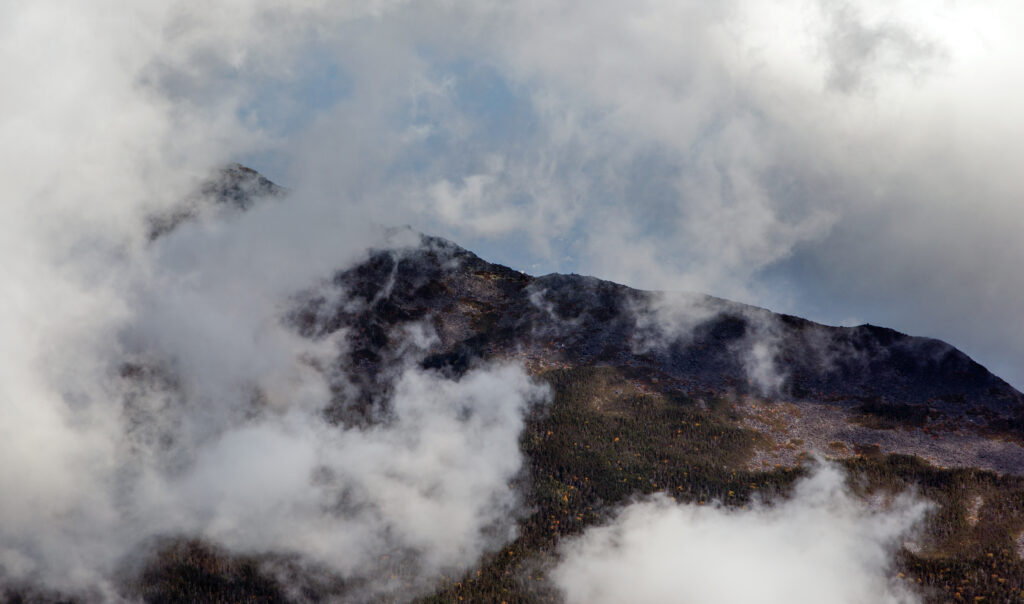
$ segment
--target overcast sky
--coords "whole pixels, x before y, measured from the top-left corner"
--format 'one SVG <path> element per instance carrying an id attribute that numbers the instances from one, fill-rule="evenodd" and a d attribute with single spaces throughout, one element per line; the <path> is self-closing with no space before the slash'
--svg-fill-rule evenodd
<path id="1" fill-rule="evenodd" d="M 1024 270 L 1024 180 L 1019 173 L 1024 150 L 1024 8 L 1014 1 L 803 1 L 437 1 L 160 3 L 153 7 L 100 0 L 88 3 L 16 2 L 0 6 L 0 74 L 8 85 L 0 101 L 8 224 L 48 223 L 53 238 L 73 246 L 63 227 L 74 223 L 120 232 L 146 210 L 166 204 L 219 161 L 242 160 L 302 194 L 336 202 L 340 216 L 411 226 L 452 239 L 493 260 L 533 273 L 575 271 L 650 289 L 703 291 L 832 324 L 872 323 L 948 340 L 1017 386 L 1024 386 Z"/>

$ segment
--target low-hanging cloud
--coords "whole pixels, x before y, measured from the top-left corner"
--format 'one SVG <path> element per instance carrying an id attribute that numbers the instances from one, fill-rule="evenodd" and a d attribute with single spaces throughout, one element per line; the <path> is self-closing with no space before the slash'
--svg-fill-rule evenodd
<path id="1" fill-rule="evenodd" d="M 568 602 L 660 602 L 701 603 L 761 602 L 918 603 L 919 596 L 894 576 L 892 556 L 927 511 L 929 503 L 904 494 L 891 499 L 886 506 L 872 507 L 848 492 L 842 470 L 824 464 L 796 485 L 791 498 L 770 504 L 755 503 L 743 509 L 712 505 L 679 504 L 662 494 L 624 507 L 608 525 L 593 528 L 561 545 L 561 560 L 550 575 Z"/>
<path id="2" fill-rule="evenodd" d="M 392 418 L 385 424 L 364 428 L 338 429 L 307 413 L 293 412 L 229 429 L 198 451 L 194 465 L 183 475 L 166 479 L 145 493 L 146 508 L 157 512 L 172 533 L 201 534 L 236 551 L 294 553 L 350 579 L 354 577 L 381 582 L 370 590 L 408 595 L 431 585 L 442 572 L 461 572 L 483 553 L 514 537 L 519 499 L 510 484 L 522 467 L 518 439 L 527 405 L 542 399 L 545 391 L 532 383 L 520 368 L 506 366 L 474 371 L 454 382 L 410 368 L 398 378 L 390 407 Z M 391 556 L 394 564 L 380 563 Z"/>
<path id="3" fill-rule="evenodd" d="M 200 537 L 239 552 L 289 556 L 353 582 L 345 597 L 356 600 L 380 593 L 404 599 L 431 586 L 443 572 L 460 573 L 487 551 L 514 537 L 521 504 L 513 484 L 523 464 L 518 442 L 527 409 L 546 398 L 546 389 L 533 383 L 521 367 L 510 365 L 479 367 L 455 381 L 416 368 L 434 338 L 428 325 L 407 325 L 391 334 L 401 355 L 380 382 L 391 382 L 386 414 L 365 427 L 329 424 L 324 408 L 351 393 L 331 391 L 357 369 L 345 366 L 346 331 L 314 339 L 301 337 L 288 318 L 301 299 L 297 296 L 363 256 L 368 245 L 410 246 L 406 231 L 391 235 L 363 224 L 338 224 L 322 204 L 298 194 L 286 200 L 266 200 L 248 212 L 180 225 L 139 252 L 110 265 L 119 287 L 108 292 L 120 305 L 118 312 L 98 308 L 84 340 L 53 337 L 44 370 L 23 374 L 40 382 L 3 407 L 12 427 L 24 425 L 0 446 L 5 492 L 17 494 L 0 504 L 0 581 L 116 597 L 118 576 L 128 556 L 144 556 L 151 539 L 169 536 Z M 344 292 L 331 291 L 335 303 L 344 303 Z"/>
<path id="4" fill-rule="evenodd" d="M 315 2 L 283 8 L 272 3 L 195 11 L 182 3 L 156 8 L 110 4 L 85 8 L 46 3 L 4 7 L 4 77 L 15 85 L 5 97 L 0 149 L 8 169 L 0 239 L 5 258 L 0 317 L 0 432 L 0 584 L 39 585 L 107 601 L 118 600 L 118 574 L 128 557 L 143 556 L 153 537 L 180 536 L 213 540 L 235 551 L 291 555 L 348 579 L 374 580 L 368 590 L 406 596 L 429 585 L 443 571 L 458 572 L 513 535 L 518 501 L 511 483 L 521 468 L 518 440 L 525 408 L 545 395 L 518 367 L 481 367 L 455 382 L 413 368 L 424 338 L 410 338 L 407 363 L 396 369 L 387 422 L 363 429 L 328 425 L 321 411 L 338 394 L 327 387 L 344 381 L 345 333 L 314 341 L 300 337 L 286 320 L 298 295 L 359 259 L 371 244 L 389 244 L 351 196 L 295 192 L 287 201 L 269 200 L 244 213 L 201 214 L 151 242 L 148 218 L 174 212 L 217 164 L 266 143 L 265 133 L 241 114 L 260 78 L 287 72 L 297 53 L 290 34 L 324 18 L 340 27 L 375 11 L 334 9 Z"/>

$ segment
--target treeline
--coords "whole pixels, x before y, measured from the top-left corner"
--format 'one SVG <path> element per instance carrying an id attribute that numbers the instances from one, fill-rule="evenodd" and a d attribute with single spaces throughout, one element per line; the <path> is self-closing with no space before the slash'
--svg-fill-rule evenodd
<path id="1" fill-rule="evenodd" d="M 966 601 L 1006 602 L 1024 600 L 1024 565 L 1016 542 L 1024 529 L 1024 479 L 975 469 L 944 469 L 929 465 L 919 458 L 905 455 L 891 455 L 880 459 L 852 459 L 845 462 L 846 467 L 861 480 L 851 481 L 852 486 L 864 494 L 875 492 L 894 493 L 912 489 L 937 505 L 926 520 L 921 542 L 912 552 L 904 548 L 898 557 L 898 565 L 904 580 L 915 583 L 929 602 Z"/>

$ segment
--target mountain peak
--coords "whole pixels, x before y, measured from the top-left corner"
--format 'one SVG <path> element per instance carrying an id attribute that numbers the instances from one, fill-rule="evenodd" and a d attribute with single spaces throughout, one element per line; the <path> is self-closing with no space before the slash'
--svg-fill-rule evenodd
<path id="1" fill-rule="evenodd" d="M 197 191 L 183 200 L 178 205 L 159 214 L 149 217 L 148 234 L 151 241 L 170 232 L 183 222 L 196 219 L 202 214 L 220 209 L 230 211 L 246 211 L 261 200 L 283 199 L 288 190 L 274 183 L 255 170 L 238 163 L 229 163 L 215 171 L 197 187 Z"/>
<path id="2" fill-rule="evenodd" d="M 230 163 L 219 170 L 200 187 L 201 196 L 219 204 L 228 204 L 244 210 L 252 206 L 257 200 L 265 198 L 280 197 L 286 193 L 286 189 L 274 183 L 258 172 L 239 163 Z"/>

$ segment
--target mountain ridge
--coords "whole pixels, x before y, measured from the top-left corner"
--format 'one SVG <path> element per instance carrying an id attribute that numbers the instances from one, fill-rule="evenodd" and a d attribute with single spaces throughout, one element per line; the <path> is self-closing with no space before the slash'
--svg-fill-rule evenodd
<path id="1" fill-rule="evenodd" d="M 794 315 L 779 313 L 757 306 L 699 293 L 640 290 L 592 276 L 556 273 L 535 276 L 484 260 L 472 252 L 447 239 L 418 233 L 408 227 L 389 230 L 388 239 L 419 240 L 419 246 L 426 255 L 417 265 L 435 276 L 441 275 L 437 266 L 428 266 L 431 253 L 444 255 L 449 260 L 463 260 L 470 264 L 467 270 L 483 271 L 514 281 L 518 275 L 556 297 L 547 301 L 558 314 L 555 320 L 575 320 L 580 303 L 588 302 L 565 295 L 573 291 L 604 296 L 603 301 L 612 305 L 642 297 L 689 297 L 691 305 L 715 307 L 712 314 L 727 315 L 731 318 L 747 318 L 746 325 L 722 323 L 702 326 L 702 331 L 714 331 L 725 337 L 748 328 L 750 315 L 770 316 L 793 333 L 826 329 L 833 336 L 838 336 L 857 353 L 869 348 L 873 356 L 895 344 L 908 345 L 939 363 L 935 377 L 941 377 L 942 372 L 957 374 L 989 389 L 987 395 L 1024 404 L 1024 395 L 951 344 L 935 338 L 909 335 L 888 327 L 867 323 L 851 327 L 827 325 Z M 169 224 L 161 223 L 159 235 L 172 229 L 181 221 L 194 218 L 204 205 L 225 206 L 244 211 L 263 199 L 282 199 L 288 191 L 245 165 L 232 163 L 223 168 L 201 186 L 197 195 L 185 201 L 180 209 L 169 213 L 176 218 Z M 357 291 L 373 286 L 367 279 L 383 279 L 384 275 L 367 273 L 397 250 L 369 250 L 366 260 L 358 267 L 334 275 L 335 285 L 344 283 Z M 799 376 L 793 376 L 786 393 L 799 395 L 811 388 L 828 384 L 803 384 Z M 808 362 L 791 350 L 785 350 L 792 360 Z M 912 361 L 902 357 L 893 360 L 896 364 Z M 605 308 L 602 316 L 610 317 L 609 311 L 622 310 Z M 621 300 L 608 300 L 609 295 L 618 296 Z M 900 368 L 908 372 L 915 368 L 909 366 Z M 352 283 L 363 278 L 362 284 Z M 979 401 L 985 397 L 975 394 Z"/>
<path id="2" fill-rule="evenodd" d="M 653 346 L 636 341 L 637 330 L 657 330 L 643 314 L 665 294 L 638 290 L 592 277 L 556 274 L 534 277 L 484 260 L 449 241 L 424 235 L 419 251 L 372 251 L 364 263 L 335 275 L 333 284 L 354 293 L 354 298 L 369 306 L 361 314 L 341 313 L 318 324 L 315 315 L 323 313 L 321 298 L 295 314 L 306 335 L 325 333 L 352 320 L 379 334 L 382 327 L 429 317 L 441 340 L 439 351 L 425 361 L 428 367 L 459 369 L 471 358 L 516 352 L 529 357 L 543 356 L 580 363 L 614 364 L 631 360 L 674 379 L 691 394 L 701 389 L 731 390 L 738 394 L 757 394 L 740 358 L 745 337 L 769 341 L 774 357 L 769 360 L 786 373 L 772 394 L 801 399 L 925 405 L 944 415 L 973 417 L 979 421 L 1011 420 L 1017 413 L 1024 396 L 955 347 L 937 339 L 912 336 L 887 328 L 874 326 L 834 327 L 744 304 L 698 294 L 685 295 L 685 310 L 700 314 L 685 333 L 669 335 Z M 355 335 L 356 354 L 372 360 L 380 341 Z M 547 346 L 546 341 L 561 340 L 558 348 Z M 386 297 L 380 297 L 385 282 L 390 288 Z"/>

